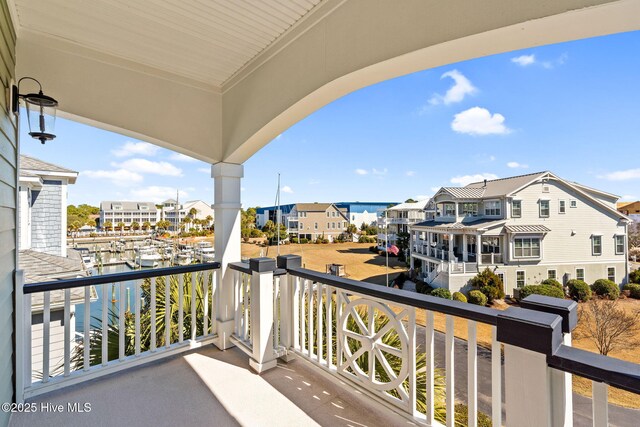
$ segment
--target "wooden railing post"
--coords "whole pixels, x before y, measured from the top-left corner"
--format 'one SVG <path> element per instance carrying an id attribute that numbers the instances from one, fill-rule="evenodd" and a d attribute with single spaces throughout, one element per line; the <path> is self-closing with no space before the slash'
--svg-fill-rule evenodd
<path id="1" fill-rule="evenodd" d="M 277 361 L 275 355 L 273 334 L 274 314 L 273 293 L 274 295 L 273 274 L 276 268 L 276 261 L 271 258 L 263 258 L 250 258 L 250 267 L 252 272 L 251 281 L 251 306 L 250 319 L 252 341 L 253 345 L 252 350 L 252 355 L 250 359 L 250 365 L 258 374 L 277 366 Z"/>
<path id="2" fill-rule="evenodd" d="M 295 343 L 296 329 L 297 322 L 295 321 L 298 310 L 296 305 L 297 299 L 295 277 L 287 273 L 281 281 L 281 317 L 280 321 L 281 327 L 281 342 L 287 351 L 285 355 L 280 358 L 287 362 L 295 359 L 293 348 Z M 277 267 L 282 269 L 299 268 L 302 266 L 302 258 L 297 255 L 284 255 L 277 257 Z"/>
<path id="3" fill-rule="evenodd" d="M 565 404 L 553 401 L 553 384 L 546 358 L 554 353 L 562 343 L 561 316 L 512 307 L 497 315 L 497 339 L 504 344 L 504 366 L 506 426 L 532 426 L 541 427 L 558 425 L 554 423 L 555 406 Z"/>

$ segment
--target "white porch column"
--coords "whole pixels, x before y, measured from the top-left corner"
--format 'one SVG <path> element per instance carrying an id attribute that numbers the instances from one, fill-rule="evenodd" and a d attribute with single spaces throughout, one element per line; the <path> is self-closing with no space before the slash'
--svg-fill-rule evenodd
<path id="1" fill-rule="evenodd" d="M 481 259 L 481 236 L 482 235 L 478 234 L 476 236 L 476 261 L 478 265 L 480 265 L 482 260 Z"/>
<path id="2" fill-rule="evenodd" d="M 449 240 L 449 262 L 452 262 L 454 257 L 454 235 L 451 233 L 450 232 L 448 236 Z"/>
<path id="3" fill-rule="evenodd" d="M 251 335 L 253 343 L 253 353 L 249 361 L 250 367 L 258 373 L 277 367 L 277 362 L 274 351 L 273 329 L 274 321 L 274 294 L 273 273 L 276 268 L 276 260 L 264 257 L 249 259 L 252 272 L 250 293 L 251 297 L 251 310 L 250 315 Z"/>
<path id="4" fill-rule="evenodd" d="M 227 163 L 217 163 L 212 166 L 212 176 L 214 180 L 215 252 L 216 260 L 221 263 L 219 285 L 216 290 L 218 295 L 214 296 L 217 306 L 218 339 L 216 343 L 217 347 L 224 350 L 233 346 L 230 338 L 234 329 L 234 272 L 228 267 L 229 263 L 241 261 L 240 217 L 241 199 L 241 179 L 243 175 L 243 165 Z"/>
<path id="5" fill-rule="evenodd" d="M 463 260 L 464 262 L 468 262 L 467 240 L 467 235 L 465 234 L 463 234 L 462 238 L 462 242 L 463 250 L 462 248 Z"/>

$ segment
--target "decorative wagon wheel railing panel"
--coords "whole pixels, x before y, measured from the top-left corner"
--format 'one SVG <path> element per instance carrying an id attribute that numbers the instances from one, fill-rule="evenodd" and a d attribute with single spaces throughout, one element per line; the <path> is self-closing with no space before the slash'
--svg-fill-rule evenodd
<path id="1" fill-rule="evenodd" d="M 415 394 L 415 369 L 415 310 L 409 307 L 401 307 L 400 312 L 396 313 L 386 304 L 367 298 L 353 297 L 344 292 L 338 292 L 338 301 L 340 314 L 337 324 L 337 337 L 339 344 L 338 372 L 353 380 L 362 384 L 369 390 L 400 407 L 413 408 Z"/>

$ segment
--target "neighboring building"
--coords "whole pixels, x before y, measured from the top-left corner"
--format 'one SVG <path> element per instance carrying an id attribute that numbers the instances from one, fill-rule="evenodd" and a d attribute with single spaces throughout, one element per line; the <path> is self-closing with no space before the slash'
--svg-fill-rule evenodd
<path id="1" fill-rule="evenodd" d="M 347 216 L 350 224 L 354 224 L 359 228 L 364 224 L 368 226 L 375 225 L 378 219 L 381 215 L 389 206 L 396 205 L 398 202 L 340 202 L 335 204 L 338 208 L 342 208 L 346 209 Z"/>
<path id="2" fill-rule="evenodd" d="M 617 210 L 625 215 L 630 217 L 634 222 L 640 222 L 640 201 L 636 201 L 634 202 L 621 202 L 617 203 Z"/>
<path id="3" fill-rule="evenodd" d="M 299 237 L 314 240 L 318 237 L 324 236 L 330 241 L 346 232 L 347 227 L 349 224 L 346 208 L 339 208 L 333 203 L 316 203 L 299 203 L 295 204 L 288 215 L 286 224 L 289 234 L 293 237 Z"/>
<path id="4" fill-rule="evenodd" d="M 281 219 L 281 223 L 286 225 L 288 221 L 288 217 L 295 204 L 285 204 L 287 205 L 264 207 L 260 207 L 256 209 L 256 228 L 261 229 L 265 225 L 267 221 L 277 222 L 277 214 L 278 208 L 280 211 Z"/>
<path id="5" fill-rule="evenodd" d="M 104 224 L 110 221 L 115 229 L 119 223 L 123 223 L 126 229 L 130 229 L 132 223 L 137 222 L 141 227 L 145 222 L 149 222 L 154 228 L 158 219 L 158 210 L 153 202 L 121 201 L 103 201 L 100 205 L 100 217 L 99 221 L 100 227 L 104 229 Z"/>
<path id="6" fill-rule="evenodd" d="M 423 201 L 404 203 L 398 204 L 387 209 L 384 214 L 379 216 L 377 223 L 379 229 L 378 240 L 378 248 L 383 251 L 387 245 L 396 245 L 398 233 L 409 233 L 409 226 L 426 219 L 426 214 L 425 210 L 428 200 Z"/>
<path id="7" fill-rule="evenodd" d="M 18 241 L 20 250 L 32 249 L 36 251 L 64 257 L 67 255 L 66 237 L 67 233 L 67 185 L 75 183 L 78 176 L 78 172 L 25 155 L 20 155 L 20 168 L 18 206 L 19 214 Z"/>
<path id="8" fill-rule="evenodd" d="M 411 264 L 420 259 L 424 279 L 431 285 L 456 291 L 466 286 L 469 280 L 481 269 L 489 268 L 503 278 L 506 294 L 513 294 L 513 290 L 528 284 L 538 283 L 550 277 L 564 283 L 575 278 L 591 283 L 600 278 L 607 278 L 619 283 L 626 283 L 628 270 L 627 259 L 626 229 L 630 219 L 615 209 L 617 196 L 564 180 L 549 171 L 470 184 L 465 187 L 441 188 L 427 204 L 428 220 L 410 226 L 412 242 Z"/>
<path id="9" fill-rule="evenodd" d="M 20 155 L 19 194 L 18 198 L 19 234 L 19 268 L 24 274 L 24 283 L 29 283 L 74 278 L 87 275 L 80 256 L 76 251 L 72 250 L 67 253 L 66 228 L 67 216 L 67 185 L 76 183 L 78 172 L 28 156 Z M 64 291 L 52 291 L 50 295 L 50 373 L 60 367 L 64 350 Z M 32 309 L 32 368 L 35 376 L 42 371 L 43 294 L 34 294 L 31 301 Z M 70 333 L 71 349 L 75 347 L 75 305 L 83 302 L 84 292 L 80 287 L 70 292 Z"/>
<path id="10" fill-rule="evenodd" d="M 183 204 L 179 204 L 175 199 L 167 199 L 163 204 L 161 215 L 162 219 L 169 221 L 171 224 L 170 231 L 177 231 L 180 229 L 180 225 L 185 218 L 189 217 L 193 220 L 197 219 L 203 221 L 209 216 L 214 219 L 214 210 L 212 206 L 201 200 L 188 201 Z M 213 224 L 213 220 L 203 225 L 205 228 L 209 227 Z M 197 212 L 195 215 L 191 216 L 190 211 L 195 208 Z M 192 224 L 187 228 L 199 228 L 193 224 Z"/>

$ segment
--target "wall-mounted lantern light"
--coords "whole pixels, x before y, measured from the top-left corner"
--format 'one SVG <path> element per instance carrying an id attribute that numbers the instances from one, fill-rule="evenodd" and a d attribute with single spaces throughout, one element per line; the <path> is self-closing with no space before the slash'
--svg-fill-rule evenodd
<path id="1" fill-rule="evenodd" d="M 43 94 L 41 83 L 35 79 L 30 77 L 22 77 L 12 89 L 12 111 L 17 114 L 19 109 L 19 100 L 23 99 L 27 112 L 27 116 L 30 136 L 41 141 L 42 145 L 47 141 L 53 140 L 56 136 L 53 132 L 55 128 L 56 109 L 58 105 L 58 101 L 49 96 Z M 39 93 L 19 94 L 20 83 L 26 79 L 36 82 L 39 86 Z"/>

